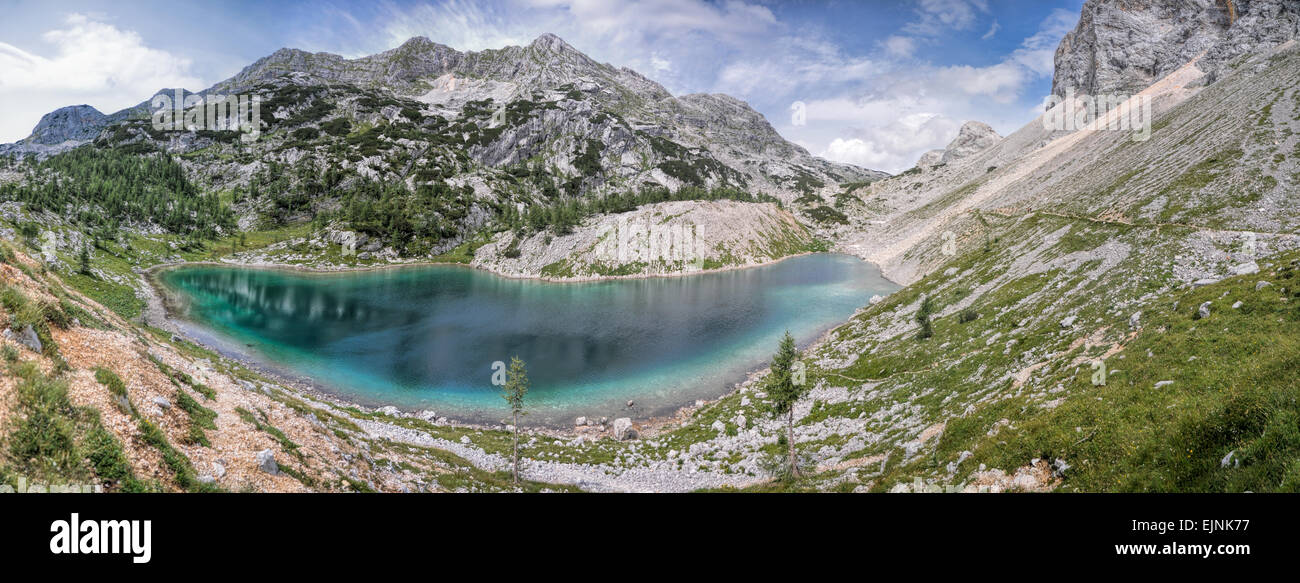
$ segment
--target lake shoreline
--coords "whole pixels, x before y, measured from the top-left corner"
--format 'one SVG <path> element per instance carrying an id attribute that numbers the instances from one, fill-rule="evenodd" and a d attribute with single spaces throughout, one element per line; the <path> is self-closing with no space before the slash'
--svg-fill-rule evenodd
<path id="1" fill-rule="evenodd" d="M 146 322 L 235 361 L 275 382 L 311 398 L 372 413 L 391 407 L 404 417 L 419 418 L 427 409 L 384 402 L 380 399 L 369 401 L 341 394 L 345 390 L 329 387 L 307 375 L 288 372 L 268 358 L 256 355 L 240 346 L 237 340 L 221 337 L 220 333 L 200 323 L 184 317 L 183 301 L 161 281 L 160 274 L 171 270 L 199 266 L 277 271 L 323 276 L 353 272 L 368 272 L 406 267 L 460 266 L 510 279 L 544 281 L 548 283 L 590 283 L 604 280 L 662 278 L 718 273 L 773 265 L 790 258 L 819 254 L 853 257 L 875 268 L 884 281 L 897 285 L 883 276 L 878 266 L 855 255 L 838 252 L 805 252 L 755 264 L 730 266 L 693 272 L 558 279 L 507 275 L 481 266 L 456 262 L 416 262 L 354 267 L 342 266 L 330 268 L 289 264 L 212 261 L 192 261 L 161 264 L 140 271 L 141 278 L 148 289 L 145 312 L 141 313 Z M 595 427 L 600 434 L 610 433 L 613 419 L 624 417 L 630 418 L 644 435 L 652 435 L 670 426 L 676 426 L 690 419 L 696 411 L 736 393 L 764 376 L 769 368 L 765 363 L 734 376 L 709 397 L 692 399 L 688 402 L 636 415 L 633 411 L 610 413 L 607 424 L 584 427 L 561 421 L 525 424 L 530 430 L 557 437 L 590 436 Z M 503 422 L 439 412 L 438 424 L 479 429 L 502 429 Z M 869 304 L 863 303 L 846 320 L 835 322 L 817 334 L 802 350 L 813 350 Z"/>

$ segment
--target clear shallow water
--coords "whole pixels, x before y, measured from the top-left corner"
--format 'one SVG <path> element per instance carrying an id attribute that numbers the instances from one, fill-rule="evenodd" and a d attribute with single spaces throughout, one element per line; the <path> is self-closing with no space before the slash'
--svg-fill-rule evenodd
<path id="1" fill-rule="evenodd" d="M 226 351 L 249 357 L 281 372 L 307 377 L 320 388 L 361 404 L 432 410 L 461 420 L 496 421 L 505 414 L 505 402 L 491 382 L 492 364 L 517 355 L 526 361 L 531 382 L 528 423 L 569 424 L 575 416 L 645 416 L 662 414 L 700 398 L 715 398 L 769 359 L 786 328 L 803 344 L 846 320 L 873 295 L 897 290 L 872 265 L 847 255 L 820 254 L 797 257 L 762 267 L 682 277 L 567 283 L 502 278 L 485 271 L 455 266 L 427 266 L 327 274 L 206 265 L 170 269 L 159 274 L 160 282 L 181 298 L 190 330 Z"/>

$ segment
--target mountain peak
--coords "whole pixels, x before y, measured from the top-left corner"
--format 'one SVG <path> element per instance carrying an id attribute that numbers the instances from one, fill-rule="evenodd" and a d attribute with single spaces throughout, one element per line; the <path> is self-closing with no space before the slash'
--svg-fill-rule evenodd
<path id="1" fill-rule="evenodd" d="M 436 44 L 425 36 L 418 35 L 410 38 L 401 44 L 398 48 L 425 48 L 433 46 Z"/>
<path id="2" fill-rule="evenodd" d="M 555 34 L 547 32 L 539 36 L 530 43 L 530 47 L 543 49 L 555 52 L 577 52 L 577 50 Z"/>
<path id="3" fill-rule="evenodd" d="M 31 144 L 55 145 L 68 141 L 82 141 L 94 138 L 104 126 L 107 116 L 91 106 L 82 104 L 59 108 L 43 116 L 28 139 Z"/>

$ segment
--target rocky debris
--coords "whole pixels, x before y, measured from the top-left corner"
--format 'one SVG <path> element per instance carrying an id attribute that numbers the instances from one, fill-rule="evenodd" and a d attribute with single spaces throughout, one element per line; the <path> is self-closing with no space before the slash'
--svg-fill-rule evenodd
<path id="1" fill-rule="evenodd" d="M 1140 326 L 1142 311 L 1134 312 L 1130 317 L 1129 322 L 1129 328 L 1133 330 L 1137 330 Z"/>
<path id="2" fill-rule="evenodd" d="M 1259 291 L 1263 289 L 1272 285 L 1269 281 L 1258 281 L 1255 286 L 1255 291 Z"/>
<path id="3" fill-rule="evenodd" d="M 1060 321 L 1061 328 L 1066 329 L 1072 328 L 1077 320 L 1077 316 L 1072 315 L 1065 318 Z"/>
<path id="4" fill-rule="evenodd" d="M 274 455 L 271 449 L 266 449 L 256 453 L 256 462 L 259 469 L 264 472 L 271 475 L 279 475 L 280 471 Z"/>
<path id="5" fill-rule="evenodd" d="M 753 203 L 719 200 L 715 201 L 676 201 L 644 205 L 632 211 L 588 217 L 569 234 L 557 237 L 548 232 L 531 234 L 519 240 L 514 232 L 502 232 L 476 252 L 472 264 L 509 277 L 542 277 L 554 280 L 587 280 L 605 277 L 612 272 L 628 277 L 642 277 L 650 275 L 677 275 L 698 271 L 707 260 L 725 267 L 755 266 L 784 257 L 771 245 L 771 241 L 786 241 L 796 247 L 813 243 L 813 235 L 794 215 L 772 203 Z"/>
<path id="6" fill-rule="evenodd" d="M 377 412 L 386 415 L 397 417 L 401 416 L 401 411 L 394 406 L 385 406 L 378 409 L 377 408 Z"/>
<path id="7" fill-rule="evenodd" d="M 1242 301 L 1237 301 L 1231 306 L 1233 310 L 1234 309 L 1239 309 L 1242 307 L 1243 303 Z"/>
<path id="8" fill-rule="evenodd" d="M 160 396 L 156 396 L 150 401 L 158 406 L 162 410 L 166 410 L 170 409 L 172 405 L 170 401 L 165 398 Z"/>
<path id="9" fill-rule="evenodd" d="M 433 422 L 437 419 L 437 415 L 435 411 L 429 410 L 421 410 L 417 416 L 420 419 L 427 422 Z"/>
<path id="10" fill-rule="evenodd" d="M 1203 319 L 1209 317 L 1211 313 L 1210 307 L 1213 302 L 1206 301 L 1199 306 L 1197 314 L 1198 318 Z"/>
<path id="11" fill-rule="evenodd" d="M 1219 278 L 1203 278 L 1192 282 L 1193 287 L 1200 287 L 1217 284 L 1221 281 Z"/>
<path id="12" fill-rule="evenodd" d="M 1166 386 L 1173 385 L 1175 381 L 1169 380 L 1163 380 L 1155 383 L 1154 388 L 1158 389 Z"/>
<path id="13" fill-rule="evenodd" d="M 618 418 L 614 420 L 612 430 L 614 439 L 622 441 L 637 439 L 638 434 L 630 418 Z"/>

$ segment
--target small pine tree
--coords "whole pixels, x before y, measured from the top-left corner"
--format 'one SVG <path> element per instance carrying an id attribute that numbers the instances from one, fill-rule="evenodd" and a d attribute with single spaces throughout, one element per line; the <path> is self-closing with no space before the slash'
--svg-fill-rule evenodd
<path id="1" fill-rule="evenodd" d="M 921 328 L 917 338 L 920 339 L 927 339 L 933 337 L 933 329 L 930 317 L 935 311 L 934 298 L 926 296 L 923 300 L 915 318 Z"/>
<path id="2" fill-rule="evenodd" d="M 87 275 L 91 275 L 91 258 L 88 246 L 83 246 L 79 255 L 79 270 L 81 274 Z"/>
<path id="3" fill-rule="evenodd" d="M 787 330 L 780 342 L 778 350 L 774 355 L 767 384 L 767 394 L 772 399 L 774 416 L 779 419 L 783 414 L 786 418 L 787 430 L 786 440 L 788 448 L 787 452 L 790 476 L 794 478 L 799 476 L 793 431 L 794 421 L 793 414 L 794 406 L 804 390 L 803 383 L 797 381 L 793 370 L 799 357 L 794 338 Z"/>
<path id="4" fill-rule="evenodd" d="M 507 374 L 507 379 L 503 389 L 503 396 L 510 406 L 513 419 L 514 434 L 513 453 L 513 479 L 515 484 L 519 484 L 519 419 L 521 415 L 525 415 L 524 406 L 524 398 L 529 386 L 529 382 L 524 361 L 515 356 L 511 361 Z"/>

